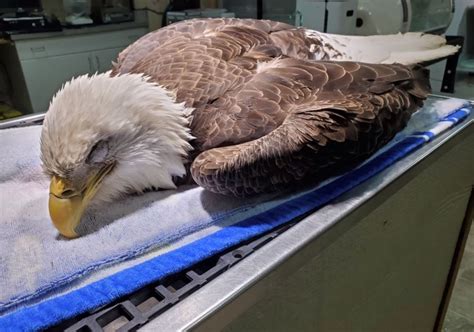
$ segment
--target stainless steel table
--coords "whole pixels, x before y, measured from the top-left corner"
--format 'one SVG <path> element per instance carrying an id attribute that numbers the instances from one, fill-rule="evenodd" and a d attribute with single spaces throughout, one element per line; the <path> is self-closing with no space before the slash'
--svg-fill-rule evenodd
<path id="1" fill-rule="evenodd" d="M 306 218 L 206 285 L 144 326 L 142 331 L 171 331 L 193 329 L 201 331 L 225 330 L 230 331 L 300 331 L 305 330 L 332 331 L 336 330 L 389 331 L 413 330 L 422 331 L 440 329 L 466 235 L 472 219 L 469 214 L 472 209 L 472 190 L 474 182 L 474 118 L 472 114 L 469 119 L 329 205 Z"/>

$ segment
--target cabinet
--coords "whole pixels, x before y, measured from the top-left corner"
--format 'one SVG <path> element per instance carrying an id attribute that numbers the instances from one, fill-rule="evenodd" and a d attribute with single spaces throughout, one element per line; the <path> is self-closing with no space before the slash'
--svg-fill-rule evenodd
<path id="1" fill-rule="evenodd" d="M 21 62 L 26 85 L 34 112 L 45 112 L 51 99 L 55 92 L 59 90 L 63 83 L 75 77 L 85 74 L 91 74 L 104 72 L 110 69 L 112 61 L 116 59 L 122 48 L 114 48 L 93 52 L 88 52 L 69 54 L 58 56 L 24 60 Z"/>
<path id="2" fill-rule="evenodd" d="M 22 61 L 22 68 L 27 90 L 34 112 L 42 112 L 46 111 L 50 100 L 53 95 L 61 86 L 65 82 L 73 77 L 92 72 L 90 65 L 90 58 L 84 53 L 73 54 L 35 59 L 31 59 Z"/>
<path id="3" fill-rule="evenodd" d="M 111 63 L 123 49 L 143 35 L 147 33 L 147 28 L 133 28 L 133 29 L 83 34 L 77 34 L 70 36 L 61 35 L 42 38 L 19 40 L 9 45 L 2 45 L 0 60 L 5 63 L 13 86 L 13 101 L 16 107 L 24 113 L 38 113 L 46 111 L 52 97 L 63 83 L 79 75 L 105 72 L 111 68 Z"/>

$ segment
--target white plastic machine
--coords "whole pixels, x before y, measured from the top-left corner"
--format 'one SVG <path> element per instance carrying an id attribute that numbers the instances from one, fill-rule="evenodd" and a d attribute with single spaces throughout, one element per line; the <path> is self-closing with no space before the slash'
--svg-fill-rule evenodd
<path id="1" fill-rule="evenodd" d="M 302 26 L 319 31 L 340 34 L 354 34 L 356 23 L 356 15 L 358 7 L 358 0 L 335 1 L 297 0 L 296 5 L 295 20 L 294 24 L 297 26 Z"/>
<path id="2" fill-rule="evenodd" d="M 436 1 L 424 0 L 354 0 L 338 1 L 328 0 L 324 1 L 312 0 L 297 0 L 295 6 L 295 25 L 302 26 L 320 31 L 339 34 L 353 34 L 364 35 L 387 34 L 412 31 L 420 31 L 434 33 L 444 33 L 452 20 L 454 9 L 453 0 L 440 0 Z"/>
<path id="3" fill-rule="evenodd" d="M 370 0 L 358 0 L 358 5 L 356 25 L 356 34 L 362 35 L 383 34 L 387 34 L 410 31 L 436 33 L 444 33 L 447 29 L 453 17 L 454 7 L 453 0 L 440 0 L 436 1 L 426 0 L 380 0 L 376 1 Z"/>

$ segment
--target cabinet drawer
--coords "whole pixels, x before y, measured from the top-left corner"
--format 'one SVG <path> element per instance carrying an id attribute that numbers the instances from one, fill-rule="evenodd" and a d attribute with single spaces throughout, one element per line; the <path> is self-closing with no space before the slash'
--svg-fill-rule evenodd
<path id="1" fill-rule="evenodd" d="M 124 48 L 148 32 L 146 28 L 137 28 L 107 32 L 65 36 L 40 39 L 20 40 L 15 42 L 19 58 L 21 60 L 33 59 L 85 52 L 113 48 Z"/>

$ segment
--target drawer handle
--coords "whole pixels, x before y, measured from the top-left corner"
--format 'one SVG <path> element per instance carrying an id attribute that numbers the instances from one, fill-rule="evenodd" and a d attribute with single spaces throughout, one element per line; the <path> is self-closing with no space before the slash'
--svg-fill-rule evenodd
<path id="1" fill-rule="evenodd" d="M 97 56 L 95 56 L 96 60 L 97 66 L 98 71 L 100 71 L 100 66 L 101 68 L 100 62 L 100 58 Z"/>
<path id="2" fill-rule="evenodd" d="M 41 47 L 32 47 L 30 48 L 33 53 L 44 52 L 46 51 L 44 50 L 46 50 L 44 46 L 39 46 Z"/>
<path id="3" fill-rule="evenodd" d="M 94 68 L 93 66 L 91 57 L 89 55 L 88 59 L 90 72 L 92 73 L 94 72 Z"/>

